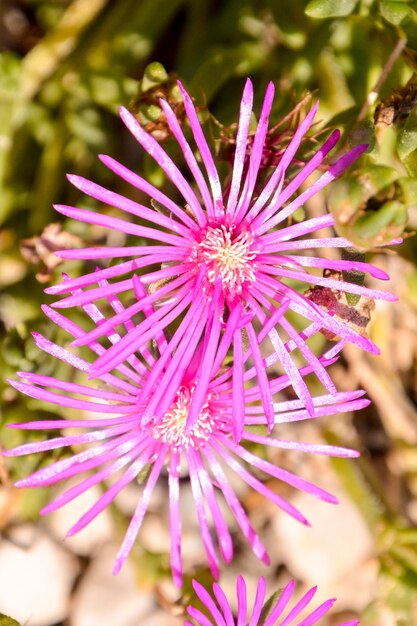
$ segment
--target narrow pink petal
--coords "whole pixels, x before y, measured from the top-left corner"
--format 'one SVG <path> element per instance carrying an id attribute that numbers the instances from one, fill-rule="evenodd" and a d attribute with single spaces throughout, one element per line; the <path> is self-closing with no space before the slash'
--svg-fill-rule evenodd
<path id="1" fill-rule="evenodd" d="M 184 246 L 186 240 L 182 237 L 164 232 L 164 231 L 136 225 L 124 220 L 107 215 L 103 215 L 86 209 L 80 209 L 64 205 L 54 205 L 54 209 L 58 212 L 73 219 L 90 224 L 99 225 L 109 229 L 137 236 L 165 242 L 180 247 Z"/>
<path id="2" fill-rule="evenodd" d="M 282 207 L 285 202 L 297 191 L 310 174 L 317 170 L 328 153 L 336 144 L 340 137 L 340 131 L 335 130 L 323 145 L 298 173 L 281 192 L 278 197 L 271 202 L 267 210 L 262 213 L 255 221 L 253 225 L 255 229 L 266 219 Z M 280 221 L 286 218 L 288 216 L 284 216 Z"/>
<path id="3" fill-rule="evenodd" d="M 28 454 L 32 454 L 79 444 L 94 443 L 117 435 L 131 430 L 131 425 L 122 424 L 111 428 L 74 435 L 52 438 L 45 441 L 28 443 L 23 444 L 5 452 L 5 456 L 20 456 Z"/>
<path id="4" fill-rule="evenodd" d="M 226 215 L 233 215 L 236 207 L 239 192 L 241 184 L 243 168 L 245 163 L 247 148 L 247 142 L 252 112 L 253 100 L 253 87 L 249 77 L 246 81 L 241 101 L 238 127 L 231 185 L 227 204 Z"/>
<path id="5" fill-rule="evenodd" d="M 249 464 L 254 466 L 268 474 L 286 483 L 319 499 L 336 505 L 339 501 L 332 495 L 310 482 L 303 479 L 288 471 L 274 465 L 269 462 L 259 458 L 239 445 L 233 446 L 226 438 L 222 437 L 222 443 L 234 453 Z"/>
<path id="6" fill-rule="evenodd" d="M 180 462 L 180 455 L 173 447 L 170 452 L 170 456 L 168 476 L 169 498 L 170 542 L 170 561 L 172 574 L 175 585 L 180 589 L 183 583 L 181 549 L 181 522 L 179 506 L 180 488 L 179 480 Z"/>
<path id="7" fill-rule="evenodd" d="M 324 237 L 322 238 L 310 238 L 303 240 L 278 242 L 273 245 L 268 245 L 268 249 L 274 252 L 280 252 L 278 253 L 294 250 L 321 248 L 323 249 L 328 248 L 337 248 L 352 247 L 352 244 L 348 240 L 341 237 L 332 237 L 328 238 Z"/>
<path id="8" fill-rule="evenodd" d="M 294 450 L 315 454 L 322 454 L 326 456 L 332 456 L 346 458 L 356 458 L 360 456 L 360 452 L 342 447 L 322 444 L 312 444 L 290 441 L 285 441 L 273 438 L 271 436 L 267 437 L 248 432 L 245 432 L 243 436 L 244 439 L 264 445 L 283 449 Z"/>
<path id="9" fill-rule="evenodd" d="M 264 606 L 266 590 L 266 583 L 265 579 L 262 575 L 258 581 L 255 599 L 253 609 L 252 615 L 248 626 L 258 626 L 258 622 Z"/>
<path id="10" fill-rule="evenodd" d="M 212 442 L 212 446 L 227 463 L 236 473 L 243 480 L 254 489 L 299 522 L 306 526 L 310 525 L 308 521 L 301 512 L 284 498 L 270 489 L 263 483 L 256 478 L 248 471 L 230 454 L 216 442 Z M 238 451 L 234 449 L 233 444 L 228 445 L 223 438 L 222 443 L 233 453 L 238 454 Z"/>
<path id="11" fill-rule="evenodd" d="M 65 428 L 92 428 L 115 425 L 125 422 L 137 420 L 137 415 L 128 416 L 124 415 L 113 418 L 82 420 L 63 419 L 59 420 L 41 420 L 30 422 L 21 422 L 13 424 L 7 424 L 7 428 L 12 428 L 26 430 L 49 430 Z M 8 451 L 4 451 L 5 455 Z"/>
<path id="12" fill-rule="evenodd" d="M 151 400 L 146 409 L 144 419 L 152 417 L 158 421 L 169 408 L 173 401 L 176 393 L 184 377 L 185 372 L 191 361 L 194 354 L 207 321 L 207 305 L 199 307 L 198 314 L 187 329 L 165 373 L 163 378 L 154 393 Z"/>
<path id="13" fill-rule="evenodd" d="M 204 587 L 197 581 L 193 579 L 192 583 L 195 591 L 197 595 L 200 600 L 210 612 L 212 616 L 216 621 L 216 626 L 226 626 L 226 623 L 217 606 L 210 595 Z"/>
<path id="14" fill-rule="evenodd" d="M 318 108 L 318 103 L 317 101 L 301 123 L 292 137 L 277 167 L 273 173 L 256 201 L 247 215 L 247 221 L 252 222 L 268 201 L 274 191 L 280 183 L 282 184 L 283 178 L 287 169 L 300 145 L 303 137 L 311 125 L 313 121 Z"/>
<path id="15" fill-rule="evenodd" d="M 193 235 L 191 231 L 179 222 L 163 215 L 152 209 L 147 208 L 139 203 L 107 189 L 91 181 L 79 176 L 68 174 L 67 178 L 75 187 L 84 193 L 106 204 L 117 208 L 128 213 L 152 223 L 157 224 L 174 232 L 180 235 L 186 239 L 194 240 Z"/>
<path id="16" fill-rule="evenodd" d="M 142 391 L 141 397 L 145 398 L 148 397 L 157 381 L 159 388 L 163 383 L 159 379 L 163 372 L 168 362 L 173 358 L 172 356 L 189 328 L 191 323 L 196 322 L 196 313 L 200 311 L 200 306 L 203 300 L 202 296 L 196 297 L 181 323 L 175 332 L 172 338 L 152 369 L 147 379 Z"/>
<path id="17" fill-rule="evenodd" d="M 324 277 L 316 276 L 306 272 L 304 273 L 292 270 L 285 269 L 281 267 L 269 267 L 268 271 L 275 275 L 291 278 L 312 284 L 318 285 L 332 289 L 360 295 L 370 298 L 394 302 L 399 298 L 392 293 L 374 289 L 371 289 L 352 283 L 341 280 L 337 280 Z"/>
<path id="18" fill-rule="evenodd" d="M 183 259 L 183 251 L 177 250 L 173 247 L 165 246 L 124 246 L 120 247 L 100 246 L 91 248 L 86 248 L 68 249 L 54 251 L 54 254 L 60 258 L 67 259 L 88 260 L 125 257 L 134 256 L 142 256 L 154 252 L 159 254 L 163 253 L 165 247 L 167 257 L 171 252 L 178 258 Z M 51 291 L 52 288 L 47 288 L 47 293 L 56 293 L 56 291 Z"/>
<path id="19" fill-rule="evenodd" d="M 268 123 L 274 97 L 275 86 L 271 81 L 268 85 L 265 95 L 257 128 L 254 136 L 252 150 L 250 157 L 248 170 L 242 191 L 239 199 L 234 221 L 238 225 L 244 218 L 253 196 L 253 192 L 255 187 L 262 158 L 264 145 L 268 127 Z"/>
<path id="20" fill-rule="evenodd" d="M 245 327 L 248 334 L 249 341 L 252 355 L 258 379 L 259 388 L 263 407 L 264 408 L 266 421 L 268 425 L 269 430 L 271 430 L 274 422 L 273 405 L 272 397 L 264 363 L 257 340 L 255 332 L 251 324 L 247 324 Z"/>
<path id="21" fill-rule="evenodd" d="M 219 547 L 222 557 L 227 564 L 231 562 L 233 555 L 233 542 L 227 524 L 224 519 L 223 515 L 218 504 L 211 480 L 204 466 L 204 462 L 199 451 L 195 451 L 191 449 L 186 453 L 187 459 L 189 456 L 193 458 L 193 464 L 199 480 L 201 488 L 211 514 L 218 539 Z"/>
<path id="22" fill-rule="evenodd" d="M 228 601 L 222 589 L 218 584 L 214 583 L 213 586 L 213 591 L 216 599 L 219 605 L 223 612 L 223 615 L 226 621 L 227 626 L 235 626 L 234 618 Z"/>
<path id="23" fill-rule="evenodd" d="M 317 590 L 317 587 L 312 587 L 301 599 L 291 610 L 283 621 L 282 621 L 280 626 L 289 626 L 295 617 L 297 617 L 305 607 L 309 604 L 311 600 L 314 596 Z"/>
<path id="24" fill-rule="evenodd" d="M 367 145 L 360 145 L 355 147 L 339 159 L 330 167 L 328 171 L 324 174 L 304 192 L 302 193 L 286 207 L 274 217 L 272 217 L 265 222 L 263 226 L 257 229 L 257 234 L 261 234 L 269 230 L 293 213 L 298 208 L 306 203 L 311 197 L 315 195 L 344 172 L 367 148 Z"/>
<path id="25" fill-rule="evenodd" d="M 190 616 L 195 620 L 199 626 L 223 626 L 225 622 L 216 622 L 216 625 L 211 621 L 199 610 L 191 606 L 188 606 L 187 610 Z M 183 626 L 195 626 L 195 624 L 187 621 L 185 621 Z"/>
<path id="26" fill-rule="evenodd" d="M 163 308 L 159 309 L 138 326 L 131 332 L 123 337 L 118 343 L 111 347 L 97 359 L 91 369 L 91 375 L 95 377 L 100 377 L 113 369 L 125 360 L 133 351 L 137 350 L 180 315 L 184 309 L 188 306 L 192 298 L 192 293 L 182 299 L 183 300 L 170 311 L 166 312 Z"/>
<path id="27" fill-rule="evenodd" d="M 145 193 L 151 198 L 155 200 L 160 204 L 168 209 L 168 211 L 175 215 L 189 228 L 193 231 L 196 227 L 195 223 L 187 214 L 184 210 L 175 203 L 167 196 L 154 186 L 137 174 L 133 172 L 111 157 L 106 155 L 99 155 L 99 159 L 112 171 L 127 182 Z"/>
<path id="28" fill-rule="evenodd" d="M 238 610 L 237 621 L 236 626 L 246 626 L 247 604 L 247 591 L 245 582 L 242 576 L 238 576 L 236 586 L 236 590 L 238 601 Z"/>
<path id="29" fill-rule="evenodd" d="M 327 391 L 334 395 L 337 391 L 336 388 L 330 376 L 327 372 L 325 368 L 300 335 L 285 318 L 282 318 L 280 322 L 281 326 L 288 334 L 298 348 L 308 364 L 310 364 L 319 381 L 320 381 Z M 305 408 L 308 408 L 307 404 Z"/>
<path id="30" fill-rule="evenodd" d="M 215 288 L 208 316 L 213 318 L 210 334 L 207 333 L 207 348 L 205 349 L 201 363 L 201 367 L 195 389 L 193 394 L 190 408 L 188 413 L 185 432 L 188 432 L 195 424 L 199 416 L 207 397 L 207 390 L 209 385 L 213 363 L 215 358 L 217 348 L 221 330 L 221 320 L 223 313 L 223 302 L 220 302 L 221 279 L 219 278 Z"/>
<path id="31" fill-rule="evenodd" d="M 109 295 L 125 292 L 131 290 L 133 287 L 131 277 L 129 279 L 110 284 L 105 287 L 100 287 L 83 291 L 79 290 L 73 295 L 69 296 L 62 300 L 53 303 L 52 306 L 57 309 L 63 309 L 73 307 L 77 307 L 92 303 L 98 300 L 107 299 Z"/>
<path id="32" fill-rule="evenodd" d="M 82 337 L 73 342 L 73 346 L 79 346 L 87 344 L 111 331 L 116 326 L 131 318 L 138 313 L 145 310 L 148 305 L 152 304 L 158 300 L 163 299 L 174 290 L 175 295 L 170 297 L 160 308 L 170 310 L 173 306 L 173 300 L 182 298 L 191 287 L 187 284 L 191 277 L 191 273 L 186 273 L 163 287 L 132 305 L 126 308 L 124 312 L 111 318 L 94 330 L 87 333 Z M 182 288 L 177 290 L 180 286 Z"/>
<path id="33" fill-rule="evenodd" d="M 137 459 L 115 483 L 111 485 L 89 510 L 71 527 L 66 536 L 70 537 L 77 533 L 89 524 L 94 519 L 112 502 L 113 502 L 118 493 L 128 484 L 134 480 L 146 464 L 150 456 L 149 452 L 145 451 L 141 458 Z"/>
<path id="34" fill-rule="evenodd" d="M 291 411 L 287 411 L 283 414 L 276 413 L 275 423 L 288 423 L 292 422 L 318 418 L 336 413 L 354 410 L 359 410 L 367 407 L 370 403 L 370 401 L 366 399 L 361 399 L 337 407 L 336 410 L 332 405 L 321 407 L 315 410 L 313 415 L 309 414 L 305 409 L 299 409 Z M 264 424 L 264 419 L 263 414 L 258 417 L 247 417 L 246 422 L 248 425 L 259 424 Z"/>
<path id="35" fill-rule="evenodd" d="M 75 454 L 71 457 L 65 458 L 35 472 L 29 476 L 17 482 L 16 486 L 23 487 L 44 486 L 54 484 L 73 475 L 79 474 L 103 464 L 114 458 L 120 456 L 120 451 L 126 452 L 136 444 L 136 439 L 132 437 L 131 431 L 127 433 L 93 448 L 89 448 L 79 453 Z"/>
<path id="36" fill-rule="evenodd" d="M 207 518 L 205 507 L 205 503 L 198 476 L 192 451 L 190 449 L 190 454 L 187 455 L 190 480 L 191 487 L 195 505 L 201 537 L 203 542 L 210 570 L 214 578 L 219 578 L 219 562 L 213 542 Z"/>
<path id="37" fill-rule="evenodd" d="M 332 599 L 329 599 L 322 604 L 316 609 L 306 618 L 302 620 L 299 624 L 299 626 L 312 626 L 318 622 L 332 607 L 336 600 L 336 598 Z"/>
<path id="38" fill-rule="evenodd" d="M 311 267 L 317 267 L 327 269 L 332 269 L 344 271 L 351 271 L 353 270 L 364 273 L 368 273 L 375 278 L 385 280 L 389 280 L 389 276 L 382 270 L 368 263 L 356 261 L 328 259 L 316 257 L 293 255 L 289 256 L 277 255 L 257 255 L 257 266 L 267 264 L 273 264 L 288 265 L 296 267 L 302 266 Z"/>
<path id="39" fill-rule="evenodd" d="M 140 278 L 135 274 L 132 279 L 135 294 L 138 300 L 139 301 L 147 297 L 147 293 L 142 283 Z M 159 351 L 161 353 L 165 350 L 167 346 L 167 342 L 163 331 L 155 334 L 155 341 Z M 152 305 L 148 304 L 143 308 L 143 312 L 148 319 L 155 311 Z"/>
<path id="40" fill-rule="evenodd" d="M 206 446 L 204 450 L 204 454 L 207 458 L 208 464 L 219 485 L 225 499 L 242 531 L 249 543 L 255 555 L 264 563 L 269 564 L 269 557 L 265 548 L 251 525 L 245 512 L 216 458 L 212 451 Z"/>
<path id="41" fill-rule="evenodd" d="M 294 580 L 290 580 L 289 582 L 282 591 L 276 604 L 266 620 L 264 626 L 276 626 L 276 621 L 282 614 L 289 602 L 293 593 L 294 589 Z"/>
<path id="42" fill-rule="evenodd" d="M 246 320 L 245 316 L 241 316 L 243 309 L 241 302 L 237 302 L 230 311 L 230 305 L 228 305 L 229 311 L 229 316 L 227 320 L 225 329 L 218 347 L 215 360 L 213 364 L 211 375 L 214 378 L 221 366 L 225 358 L 233 340 L 234 334 L 236 330 L 241 328 L 242 322 L 245 318 L 244 325 L 250 321 L 250 319 Z"/>
<path id="43" fill-rule="evenodd" d="M 149 506 L 151 496 L 156 483 L 158 481 L 168 450 L 168 446 L 161 444 L 155 461 L 143 492 L 142 496 L 134 513 L 117 556 L 114 568 L 113 573 L 117 574 L 126 560 L 132 548 L 143 521 L 145 515 Z"/>
<path id="44" fill-rule="evenodd" d="M 105 480 L 123 468 L 127 464 L 133 461 L 143 450 L 144 446 L 143 440 L 139 445 L 134 447 L 129 453 L 119 457 L 112 463 L 91 475 L 76 485 L 75 485 L 60 495 L 41 510 L 40 514 L 45 515 L 57 510 L 71 501 L 97 484 Z"/>
<path id="45" fill-rule="evenodd" d="M 235 443 L 238 443 L 242 436 L 244 427 L 245 409 L 244 383 L 243 376 L 244 372 L 243 363 L 243 351 L 241 331 L 239 328 L 233 335 L 233 408 L 233 431 Z"/>
<path id="46" fill-rule="evenodd" d="M 74 383 L 70 383 L 52 377 L 26 372 L 17 372 L 17 375 L 29 383 L 62 390 L 72 393 L 77 393 L 86 396 L 91 396 L 100 399 L 131 404 L 135 404 L 136 401 L 134 396 L 121 394 L 106 390 L 107 389 L 97 389 Z"/>
<path id="47" fill-rule="evenodd" d="M 293 388 L 297 395 L 303 402 L 309 413 L 313 413 L 313 404 L 309 390 L 300 373 L 298 368 L 286 350 L 283 341 L 275 329 L 271 329 L 268 334 L 271 343 L 292 383 Z M 261 308 L 253 301 L 253 307 L 262 325 L 267 319 Z M 259 373 L 259 369 L 256 364 L 254 357 L 255 366 L 257 374 L 259 387 L 262 395 L 261 380 Z M 273 418 L 269 417 L 267 420 L 270 430 L 272 428 Z M 253 354 L 253 346 L 256 340 L 253 330 L 253 341 L 250 345 Z M 272 399 L 269 383 L 268 384 L 268 393 Z M 265 364 L 263 367 L 266 376 Z"/>
<path id="48" fill-rule="evenodd" d="M 166 116 L 169 127 L 177 140 L 180 146 L 186 161 L 195 179 L 205 205 L 208 217 L 214 217 L 213 199 L 212 198 L 205 179 L 201 171 L 193 152 L 190 147 L 182 131 L 181 127 L 175 114 L 167 102 L 163 100 L 159 101 Z"/>
<path id="49" fill-rule="evenodd" d="M 206 140 L 200 123 L 197 114 L 195 107 L 190 97 L 179 80 L 178 85 L 181 91 L 184 101 L 185 110 L 190 123 L 191 130 L 200 153 L 203 162 L 207 171 L 210 185 L 214 202 L 214 213 L 217 217 L 222 214 L 224 209 L 223 204 L 222 191 L 220 182 L 215 164 L 209 147 Z"/>
<path id="50" fill-rule="evenodd" d="M 184 198 L 190 207 L 196 218 L 200 227 L 204 227 L 206 223 L 206 219 L 202 210 L 198 199 L 191 187 L 179 169 L 156 140 L 143 129 L 133 115 L 123 107 L 120 108 L 120 115 L 122 120 L 135 138 L 146 151 L 158 164 L 177 188 Z"/>
<path id="51" fill-rule="evenodd" d="M 17 390 L 32 398 L 52 403 L 57 405 L 62 406 L 89 411 L 104 413 L 128 413 L 132 411 L 132 406 L 116 405 L 112 405 L 104 403 L 92 402 L 79 400 L 61 394 L 57 394 L 19 381 L 9 380 L 8 382 Z"/>
<path id="52" fill-rule="evenodd" d="M 269 250 L 268 246 L 277 242 L 285 242 L 294 238 L 305 235 L 320 229 L 329 227 L 334 225 L 334 219 L 332 215 L 326 214 L 327 215 L 312 218 L 272 232 L 261 237 L 259 239 L 262 245 L 261 253 L 267 253 Z"/>

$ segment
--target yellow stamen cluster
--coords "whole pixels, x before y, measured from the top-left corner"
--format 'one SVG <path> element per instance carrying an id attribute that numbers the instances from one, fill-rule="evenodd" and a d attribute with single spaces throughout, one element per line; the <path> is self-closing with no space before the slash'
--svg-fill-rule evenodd
<path id="1" fill-rule="evenodd" d="M 198 448 L 200 444 L 208 440 L 213 431 L 214 421 L 211 416 L 209 406 L 210 397 L 208 397 L 200 412 L 198 419 L 192 428 L 187 432 L 185 432 L 186 424 L 191 404 L 194 389 L 185 386 L 181 386 L 178 392 L 176 400 L 162 418 L 161 420 L 151 426 L 151 436 L 160 441 L 179 448 L 188 447 Z"/>
<path id="2" fill-rule="evenodd" d="M 253 282 L 255 278 L 255 271 L 253 261 L 256 256 L 256 252 L 250 250 L 253 242 L 253 235 L 248 231 L 243 231 L 233 238 L 233 230 L 222 225 L 217 227 L 208 227 L 204 237 L 195 250 L 195 260 L 200 263 L 206 263 L 208 268 L 206 276 L 209 282 L 213 284 L 220 277 L 222 281 L 223 290 L 232 295 L 239 295 L 242 291 L 242 287 L 245 282 Z"/>

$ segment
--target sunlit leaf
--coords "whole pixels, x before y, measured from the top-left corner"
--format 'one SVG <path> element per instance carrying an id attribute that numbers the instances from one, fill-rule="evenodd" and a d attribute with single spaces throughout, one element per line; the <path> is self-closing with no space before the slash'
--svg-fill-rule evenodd
<path id="1" fill-rule="evenodd" d="M 0 626 L 20 626 L 20 623 L 18 622 L 14 619 L 10 617 L 3 614 L 0 614 Z"/>
<path id="2" fill-rule="evenodd" d="M 355 8 L 359 0 L 311 0 L 306 7 L 305 11 L 308 16 L 315 18 L 326 18 L 344 16 L 351 14 Z"/>

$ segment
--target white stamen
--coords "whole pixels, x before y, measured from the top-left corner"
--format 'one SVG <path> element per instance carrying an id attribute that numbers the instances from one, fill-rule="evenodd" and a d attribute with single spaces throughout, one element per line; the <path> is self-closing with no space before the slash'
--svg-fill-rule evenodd
<path id="1" fill-rule="evenodd" d="M 206 263 L 208 268 L 206 276 L 208 281 L 213 284 L 220 277 L 222 281 L 223 290 L 232 295 L 241 293 L 244 282 L 255 282 L 255 270 L 253 262 L 256 256 L 256 252 L 250 250 L 253 240 L 253 235 L 248 231 L 243 231 L 237 236 L 233 238 L 233 229 L 229 229 L 224 225 L 220 226 L 208 228 L 203 239 L 193 250 L 193 259 L 199 263 Z"/>
<path id="2" fill-rule="evenodd" d="M 185 386 L 181 386 L 178 392 L 176 400 L 160 421 L 151 424 L 151 429 L 150 433 L 153 438 L 179 448 L 198 448 L 200 444 L 208 440 L 213 431 L 214 421 L 211 415 L 209 407 L 210 396 L 208 397 L 200 412 L 198 419 L 189 432 L 185 433 L 185 429 L 194 389 Z"/>

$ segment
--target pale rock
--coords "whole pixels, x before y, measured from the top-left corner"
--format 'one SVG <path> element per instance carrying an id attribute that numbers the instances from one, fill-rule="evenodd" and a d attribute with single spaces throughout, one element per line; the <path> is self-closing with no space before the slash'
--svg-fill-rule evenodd
<path id="1" fill-rule="evenodd" d="M 145 517 L 140 532 L 140 543 L 142 547 L 151 552 L 165 552 L 169 554 L 171 542 L 171 536 L 169 530 L 169 526 L 168 517 L 161 518 L 161 517 L 151 513 L 148 513 Z"/>
<path id="2" fill-rule="evenodd" d="M 160 610 L 147 617 L 147 618 L 140 622 L 140 626 L 183 626 L 185 620 L 182 618 L 172 616 L 165 612 Z M 139 626 L 136 623 L 135 626 Z"/>
<path id="3" fill-rule="evenodd" d="M 137 626 L 143 623 L 143 619 L 152 611 L 154 604 L 153 594 L 147 590 L 142 590 L 137 584 L 134 571 L 128 560 L 116 577 L 112 573 L 118 547 L 112 545 L 103 547 L 99 554 L 94 558 L 75 593 L 70 615 L 70 626 Z"/>
<path id="4" fill-rule="evenodd" d="M 79 565 L 76 559 L 39 529 L 27 524 L 9 530 L 8 539 L 3 539 L 0 544 L 0 612 L 10 616 L 26 626 L 50 626 L 65 619 L 69 610 L 71 590 L 79 570 Z"/>
<path id="5" fill-rule="evenodd" d="M 339 499 L 339 505 L 331 505 L 316 499 L 304 493 L 297 493 L 291 501 L 293 505 L 303 513 L 312 524 L 312 528 L 307 528 L 297 523 L 288 515 L 280 511 L 272 520 L 272 530 L 282 558 L 292 574 L 309 586 L 318 585 L 319 589 L 318 596 L 338 597 L 338 609 L 350 608 L 354 610 L 362 610 L 374 596 L 377 573 L 374 542 L 370 532 L 359 512 L 344 492 L 333 488 L 331 492 Z"/>
<path id="6" fill-rule="evenodd" d="M 111 518 L 109 511 L 105 509 L 83 529 L 73 536 L 65 539 L 65 546 L 75 553 L 84 556 L 91 556 L 105 544 L 111 542 L 114 534 Z M 66 535 L 69 529 L 81 518 L 84 513 L 92 507 L 102 494 L 102 492 L 98 487 L 94 487 L 74 499 L 63 507 L 53 512 L 46 517 L 46 522 L 54 536 L 61 541 Z M 74 481 L 66 484 L 65 491 L 78 482 Z"/>

